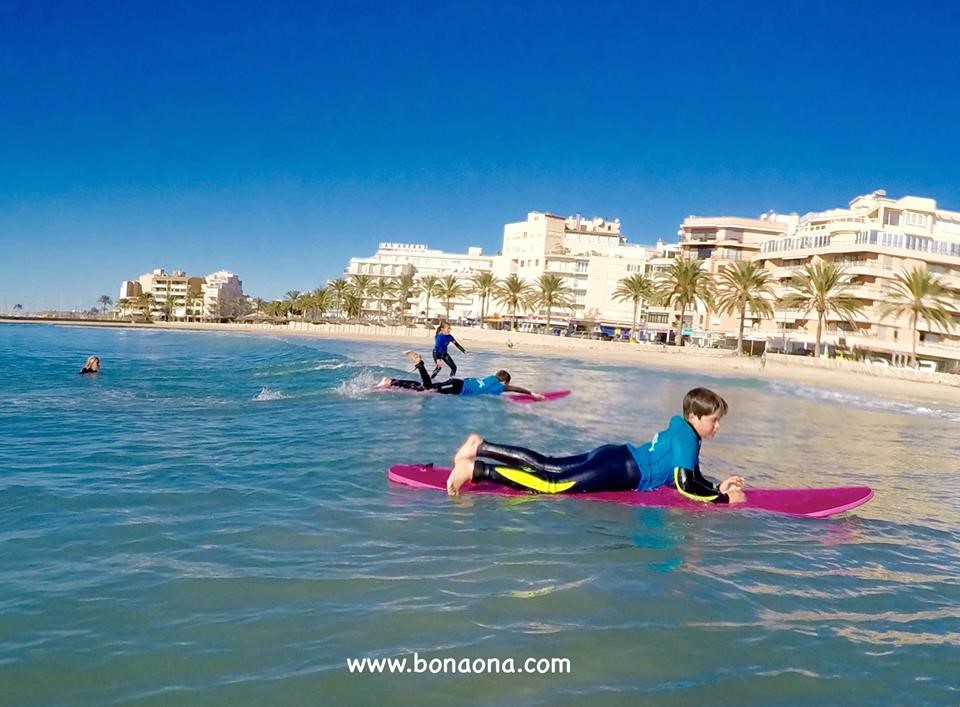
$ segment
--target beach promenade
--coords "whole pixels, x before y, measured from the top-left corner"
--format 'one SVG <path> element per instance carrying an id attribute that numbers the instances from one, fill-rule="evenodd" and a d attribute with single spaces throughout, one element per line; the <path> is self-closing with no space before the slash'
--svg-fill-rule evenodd
<path id="1" fill-rule="evenodd" d="M 453 333 L 468 350 L 502 351 L 504 355 L 564 356 L 611 363 L 622 362 L 657 367 L 696 370 L 712 375 L 767 378 L 855 391 L 904 400 L 960 404 L 960 376 L 941 373 L 929 373 L 904 368 L 879 366 L 847 360 L 768 354 L 764 365 L 758 357 L 738 356 L 727 350 L 631 343 L 456 326 Z M 296 336 L 336 339 L 392 341 L 400 348 L 414 348 L 427 356 L 433 340 L 433 327 L 394 326 L 371 324 L 338 324 L 295 321 L 280 324 L 263 322 L 243 323 L 214 323 L 174 322 L 138 323 L 86 320 L 53 321 L 44 319 L 7 319 L 0 323 L 30 323 L 66 326 L 90 326 L 244 333 L 261 335 Z"/>

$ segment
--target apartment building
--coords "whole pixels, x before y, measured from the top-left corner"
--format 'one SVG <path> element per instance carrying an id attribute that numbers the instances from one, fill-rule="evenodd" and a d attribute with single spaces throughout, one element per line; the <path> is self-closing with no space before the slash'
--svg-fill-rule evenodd
<path id="1" fill-rule="evenodd" d="M 955 325 L 947 332 L 922 319 L 919 323 L 918 357 L 934 362 L 940 369 L 953 368 L 960 359 L 960 275 L 960 212 L 939 209 L 934 199 L 912 196 L 893 199 L 882 190 L 853 198 L 846 207 L 810 213 L 796 219 L 795 224 L 788 218 L 785 232 L 769 234 L 748 257 L 766 267 L 774 277 L 776 295 L 788 293 L 790 279 L 805 266 L 822 260 L 842 263 L 855 285 L 851 291 L 865 305 L 851 325 L 832 313 L 826 318 L 824 340 L 831 346 L 868 352 L 894 363 L 903 362 L 910 353 L 914 334 L 907 316 L 883 317 L 881 304 L 888 299 L 896 275 L 920 267 L 936 274 L 953 293 L 951 311 Z M 754 331 L 769 337 L 771 341 L 810 347 L 815 339 L 816 314 L 779 309 L 772 320 L 753 319 Z M 682 245 L 688 252 L 693 246 L 693 228 L 681 227 Z M 711 273 L 722 267 L 722 260 L 708 252 Z M 718 323 L 729 330 L 735 329 L 728 320 Z"/>
<path id="2" fill-rule="evenodd" d="M 704 270 L 713 276 L 732 262 L 754 260 L 760 252 L 763 243 L 784 236 L 797 226 L 799 219 L 796 214 L 783 215 L 770 212 L 755 218 L 726 216 L 718 217 L 688 216 L 682 223 L 679 230 L 679 253 L 681 258 L 700 261 Z M 739 325 L 739 316 L 708 312 L 702 302 L 697 304 L 693 311 L 688 314 L 684 325 L 693 329 L 714 332 L 736 331 Z"/>
<path id="3" fill-rule="evenodd" d="M 544 273 L 558 275 L 569 290 L 573 308 L 554 308 L 550 321 L 559 325 L 584 322 L 623 327 L 632 324 L 633 304 L 612 299 L 621 279 L 635 273 L 648 273 L 660 263 L 675 258 L 677 248 L 661 243 L 655 248 L 629 244 L 620 231 L 620 222 L 579 216 L 563 217 L 541 212 L 530 212 L 525 221 L 504 225 L 502 254 L 486 257 L 479 247 L 471 247 L 465 255 L 436 250 L 417 244 L 381 243 L 374 256 L 350 259 L 343 275 L 366 275 L 374 277 L 397 277 L 407 274 L 417 277 L 454 275 L 466 285 L 478 273 L 489 272 L 499 280 L 515 274 L 533 287 Z M 482 310 L 479 296 L 472 293 L 453 302 L 451 318 L 478 319 Z M 529 324 L 545 323 L 548 312 L 527 309 L 517 313 Z M 510 315 L 506 308 L 495 301 L 487 301 L 486 315 Z M 438 316 L 443 310 L 434 296 L 430 304 L 430 317 Z M 426 296 L 421 293 L 415 311 L 426 314 Z"/>
<path id="4" fill-rule="evenodd" d="M 654 248 L 630 244 L 622 233 L 619 219 L 608 221 L 600 217 L 586 218 L 579 215 L 564 217 L 542 212 L 529 212 L 526 221 L 505 224 L 502 253 L 494 260 L 494 275 L 500 279 L 515 274 L 533 286 L 544 273 L 557 275 L 571 294 L 573 306 L 554 315 L 554 321 L 578 323 L 586 322 L 619 327 L 632 325 L 633 303 L 614 300 L 614 294 L 622 279 L 634 274 L 650 274 L 660 260 L 672 258 L 668 248 L 663 242 Z M 545 321 L 545 311 L 527 312 L 527 319 L 536 322 Z"/>
<path id="5" fill-rule="evenodd" d="M 188 320 L 215 319 L 238 316 L 245 300 L 241 282 L 237 276 L 226 271 L 219 271 L 206 276 L 190 276 L 179 270 L 168 273 L 162 269 L 157 269 L 143 274 L 136 280 L 123 281 L 120 288 L 120 296 L 114 311 L 120 317 L 146 315 L 142 295 L 150 295 L 149 314 L 151 318 L 166 320 Z"/>

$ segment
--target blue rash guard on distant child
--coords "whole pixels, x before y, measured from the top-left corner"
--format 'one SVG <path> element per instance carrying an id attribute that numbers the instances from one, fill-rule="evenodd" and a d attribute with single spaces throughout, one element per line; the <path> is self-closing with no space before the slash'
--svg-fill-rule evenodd
<path id="1" fill-rule="evenodd" d="M 501 395 L 504 391 L 504 384 L 495 374 L 481 379 L 475 378 L 464 378 L 461 395 Z"/>
<path id="2" fill-rule="evenodd" d="M 450 377 L 456 376 L 457 366 L 447 350 L 452 342 L 461 352 L 466 353 L 466 351 L 452 335 L 438 332 L 435 336 L 434 348 L 432 354 L 435 364 L 435 368 L 431 374 L 431 378 L 435 378 L 441 369 L 440 361 L 444 362 L 450 367 Z"/>

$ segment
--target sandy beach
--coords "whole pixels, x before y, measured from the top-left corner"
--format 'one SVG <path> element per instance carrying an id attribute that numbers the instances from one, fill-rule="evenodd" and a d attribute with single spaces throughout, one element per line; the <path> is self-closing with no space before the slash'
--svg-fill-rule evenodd
<path id="1" fill-rule="evenodd" d="M 848 361 L 770 354 L 762 366 L 759 357 L 736 357 L 731 351 L 616 342 L 474 328 L 455 328 L 453 333 L 468 350 L 502 351 L 506 356 L 516 353 L 541 356 L 560 356 L 607 362 L 627 362 L 646 366 L 701 371 L 709 374 L 773 379 L 860 392 L 895 399 L 953 405 L 960 405 L 960 375 L 936 374 Z M 29 323 L 65 326 L 91 326 L 244 333 L 261 335 L 300 336 L 334 339 L 392 341 L 400 348 L 413 348 L 427 356 L 432 345 L 433 328 L 346 324 L 316 324 L 307 322 L 222 324 L 216 323 L 140 323 L 75 320 L 66 321 L 3 319 L 0 323 Z"/>

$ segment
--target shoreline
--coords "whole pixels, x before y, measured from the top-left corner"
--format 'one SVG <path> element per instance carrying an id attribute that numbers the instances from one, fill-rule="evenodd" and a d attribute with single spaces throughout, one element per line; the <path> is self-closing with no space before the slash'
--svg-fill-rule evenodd
<path id="1" fill-rule="evenodd" d="M 463 327 L 455 329 L 454 334 L 465 347 L 492 352 L 569 357 L 590 361 L 617 362 L 754 379 L 769 379 L 849 390 L 902 400 L 952 404 L 960 407 L 960 376 L 870 365 L 851 361 L 793 356 L 785 354 L 768 354 L 763 367 L 758 357 L 738 356 L 727 350 L 667 346 L 553 336 L 549 335 Z M 0 318 L 0 325 L 14 323 L 88 327 L 221 332 L 276 336 L 293 336 L 337 340 L 360 340 L 394 342 L 399 346 L 431 347 L 434 328 L 367 324 L 316 324 L 307 322 L 271 323 L 192 323 L 178 322 L 136 323 L 112 321 Z"/>

